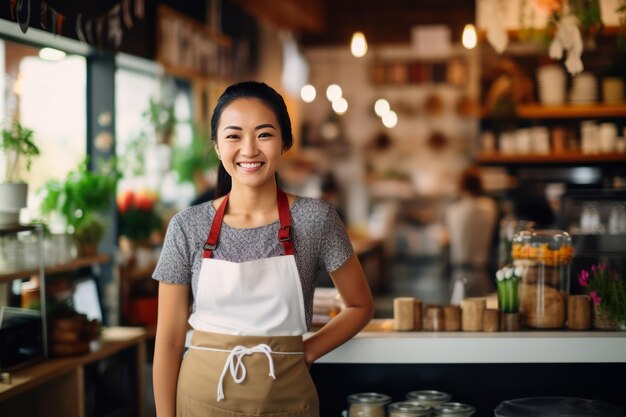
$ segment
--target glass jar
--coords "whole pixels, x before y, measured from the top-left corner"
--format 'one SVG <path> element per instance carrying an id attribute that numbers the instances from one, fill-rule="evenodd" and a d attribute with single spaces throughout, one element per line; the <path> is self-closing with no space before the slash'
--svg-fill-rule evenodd
<path id="1" fill-rule="evenodd" d="M 421 390 L 419 391 L 413 391 L 406 394 L 407 400 L 413 402 L 430 407 L 448 402 L 452 397 L 448 394 L 443 392 L 432 390 Z"/>
<path id="2" fill-rule="evenodd" d="M 451 402 L 443 404 L 433 407 L 433 416 L 460 417 L 468 417 L 472 416 L 476 412 L 475 407 L 469 405 L 456 402 Z"/>
<path id="3" fill-rule="evenodd" d="M 359 393 L 348 396 L 349 409 L 348 412 L 348 417 L 385 417 L 385 406 L 391 402 L 391 397 L 387 395 L 373 392 L 366 393 Z"/>
<path id="4" fill-rule="evenodd" d="M 563 327 L 565 323 L 565 308 L 567 297 L 569 293 L 570 275 L 570 266 L 573 254 L 573 249 L 570 235 L 566 232 L 559 230 L 532 230 L 519 232 L 513 239 L 512 252 L 513 263 L 515 267 L 521 267 L 520 304 L 520 311 L 523 323 L 530 328 L 539 328 L 546 329 Z"/>
<path id="5" fill-rule="evenodd" d="M 418 403 L 413 401 L 406 401 L 402 402 L 398 402 L 390 404 L 388 408 L 389 417 L 414 417 L 431 416 L 431 407 L 424 405 Z"/>

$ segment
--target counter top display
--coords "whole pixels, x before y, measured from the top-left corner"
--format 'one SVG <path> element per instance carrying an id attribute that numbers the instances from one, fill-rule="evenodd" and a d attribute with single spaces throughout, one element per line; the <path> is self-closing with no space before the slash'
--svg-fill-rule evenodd
<path id="1" fill-rule="evenodd" d="M 474 332 L 367 332 L 362 332 L 346 343 L 318 360 L 317 363 L 388 364 L 401 364 L 405 363 L 422 364 L 446 363 L 450 364 L 511 363 L 626 363 L 626 332 L 611 332 L 589 331 L 584 332 L 566 331 L 535 331 L 490 333 Z"/>

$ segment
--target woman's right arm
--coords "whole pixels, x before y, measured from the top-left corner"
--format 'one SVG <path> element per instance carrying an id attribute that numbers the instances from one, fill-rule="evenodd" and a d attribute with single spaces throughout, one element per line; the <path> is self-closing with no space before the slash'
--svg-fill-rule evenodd
<path id="1" fill-rule="evenodd" d="M 159 282 L 158 317 L 153 365 L 153 385 L 157 417 L 174 417 L 176 413 L 176 399 L 177 383 L 184 346 L 189 312 L 189 285 L 173 284 Z"/>

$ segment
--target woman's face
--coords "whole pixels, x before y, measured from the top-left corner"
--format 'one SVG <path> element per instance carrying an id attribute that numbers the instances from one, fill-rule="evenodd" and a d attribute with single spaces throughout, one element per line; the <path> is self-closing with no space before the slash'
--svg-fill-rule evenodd
<path id="1" fill-rule="evenodd" d="M 217 141 L 215 147 L 225 169 L 232 176 L 233 186 L 237 184 L 250 187 L 258 187 L 266 184 L 268 180 L 274 181 L 274 177 L 282 152 L 282 135 L 275 113 L 261 101 L 252 99 L 236 99 L 223 109 L 219 122 L 217 132 Z"/>

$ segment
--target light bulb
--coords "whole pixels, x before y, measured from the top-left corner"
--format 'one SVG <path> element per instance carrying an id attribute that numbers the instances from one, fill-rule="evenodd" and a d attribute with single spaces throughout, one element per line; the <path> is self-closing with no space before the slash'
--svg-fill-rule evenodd
<path id="1" fill-rule="evenodd" d="M 355 32 L 352 37 L 351 44 L 351 51 L 352 55 L 358 58 L 363 57 L 367 52 L 367 47 L 368 49 L 366 38 L 362 32 Z"/>
<path id="2" fill-rule="evenodd" d="M 387 113 L 382 116 L 382 121 L 385 127 L 390 128 L 392 128 L 396 126 L 398 120 L 397 115 L 394 111 L 388 111 Z"/>
<path id="3" fill-rule="evenodd" d="M 333 101 L 332 106 L 333 109 L 337 114 L 341 115 L 345 113 L 347 111 L 348 107 L 348 103 L 346 99 L 344 98 L 340 98 L 337 100 Z"/>
<path id="4" fill-rule="evenodd" d="M 41 59 L 49 61 L 59 61 L 65 58 L 66 57 L 66 53 L 62 51 L 53 48 L 45 47 L 40 50 L 38 54 Z"/>
<path id="5" fill-rule="evenodd" d="M 470 24 L 466 24 L 463 31 L 462 36 L 462 42 L 463 46 L 467 49 L 473 49 L 477 44 L 477 34 L 474 25 Z"/>
<path id="6" fill-rule="evenodd" d="M 334 102 L 342 97 L 342 90 L 340 86 L 336 84 L 333 84 L 329 85 L 326 91 L 326 96 L 330 102 Z"/>
<path id="7" fill-rule="evenodd" d="M 311 103 L 316 97 L 316 90 L 314 86 L 310 84 L 308 84 L 303 86 L 300 93 L 301 95 L 302 100 L 306 103 Z"/>
<path id="8" fill-rule="evenodd" d="M 382 116 L 390 111 L 390 105 L 388 101 L 384 99 L 380 99 L 376 100 L 374 107 L 375 113 L 380 117 L 384 117 Z"/>

